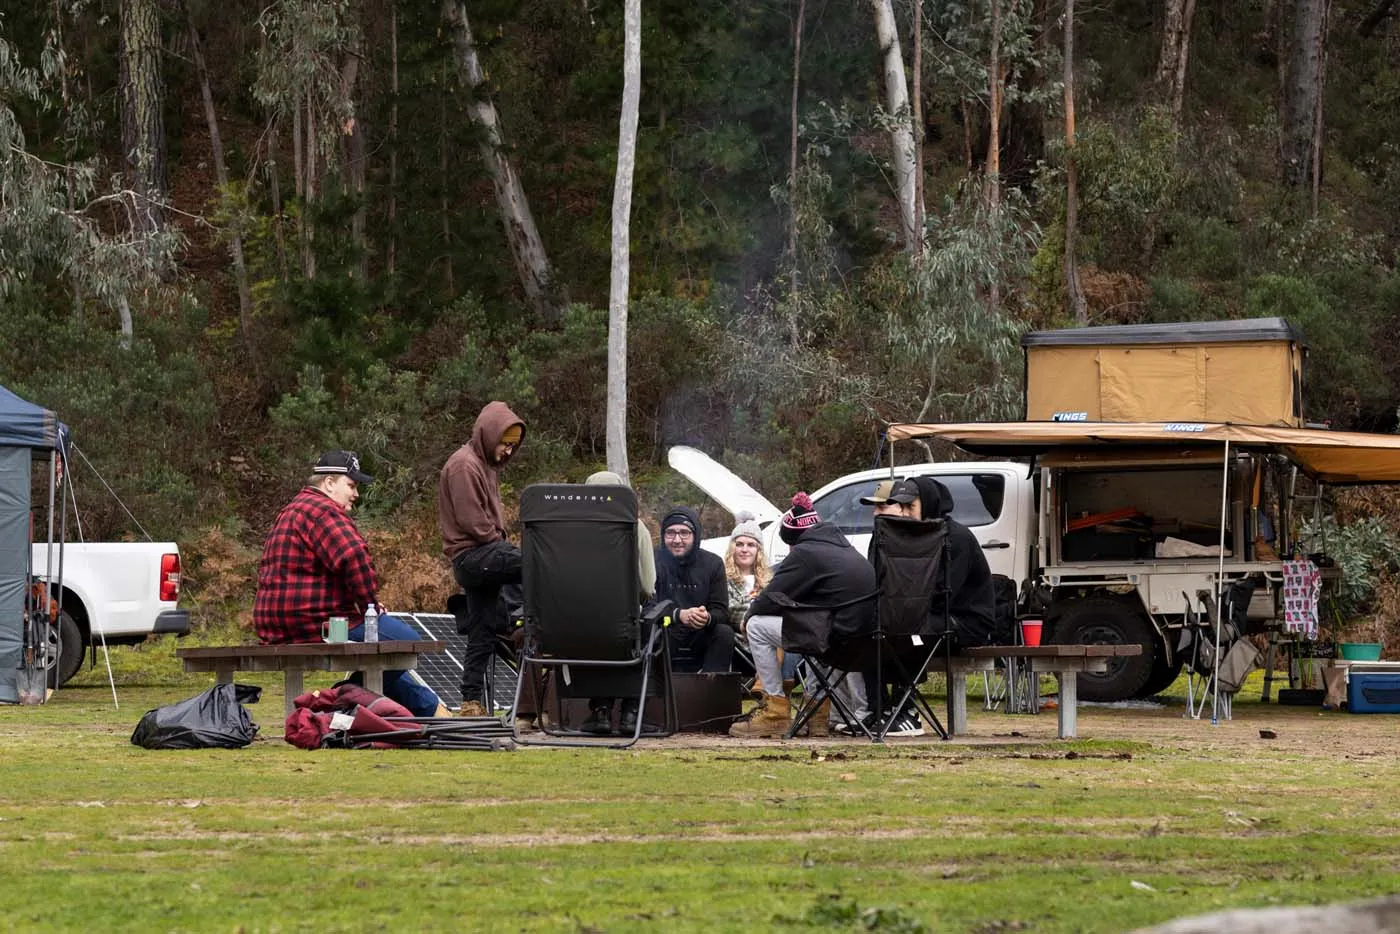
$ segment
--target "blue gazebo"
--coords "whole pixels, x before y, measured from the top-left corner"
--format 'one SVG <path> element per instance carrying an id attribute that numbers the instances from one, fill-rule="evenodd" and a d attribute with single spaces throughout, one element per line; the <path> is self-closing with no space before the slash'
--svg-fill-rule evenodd
<path id="1" fill-rule="evenodd" d="M 50 550 L 48 567 L 57 567 L 57 576 L 48 585 L 56 595 L 62 586 L 62 517 L 55 537 L 56 512 L 66 514 L 58 494 L 67 453 L 68 431 L 53 412 L 25 400 L 0 386 L 0 703 L 20 701 L 21 686 L 43 698 L 50 664 L 57 658 L 57 628 L 42 607 L 48 604 L 48 593 L 40 593 L 41 602 L 29 599 L 33 585 L 32 546 L 36 537 Z M 47 463 L 48 484 L 42 512 L 36 514 L 31 481 L 36 451 Z M 56 562 L 52 550 L 58 549 Z"/>

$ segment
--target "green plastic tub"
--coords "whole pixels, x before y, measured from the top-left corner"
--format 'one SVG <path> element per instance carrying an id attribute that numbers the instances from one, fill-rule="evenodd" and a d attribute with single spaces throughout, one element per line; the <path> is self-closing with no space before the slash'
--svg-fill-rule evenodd
<path id="1" fill-rule="evenodd" d="M 1382 650 L 1382 643 L 1352 643 L 1344 642 L 1339 644 L 1340 655 L 1342 659 L 1354 661 L 1375 661 L 1380 659 Z"/>

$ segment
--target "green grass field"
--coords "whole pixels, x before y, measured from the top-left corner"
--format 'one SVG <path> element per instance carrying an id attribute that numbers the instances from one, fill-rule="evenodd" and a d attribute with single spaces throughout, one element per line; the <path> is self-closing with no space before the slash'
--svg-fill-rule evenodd
<path id="1" fill-rule="evenodd" d="M 103 671 L 86 672 L 43 707 L 0 707 L 0 914 L 14 930 L 155 931 L 625 931 L 644 930 L 1119 931 L 1221 907 L 1334 901 L 1394 892 L 1400 872 L 1396 719 L 1283 709 L 1241 699 L 1228 726 L 1180 720 L 1180 711 L 1082 710 L 1079 742 L 1055 741 L 1052 712 L 1016 717 L 974 711 L 970 740 L 738 744 L 707 738 L 623 751 L 526 749 L 511 753 L 299 750 L 282 743 L 280 679 L 249 678 L 269 688 L 252 711 L 265 736 L 244 750 L 156 752 L 131 746 L 129 734 L 145 709 L 197 693 L 211 681 L 178 673 L 168 643 L 114 652 L 121 709 L 114 709 Z M 1273 742 L 1257 738 L 1263 724 L 1280 734 Z"/>

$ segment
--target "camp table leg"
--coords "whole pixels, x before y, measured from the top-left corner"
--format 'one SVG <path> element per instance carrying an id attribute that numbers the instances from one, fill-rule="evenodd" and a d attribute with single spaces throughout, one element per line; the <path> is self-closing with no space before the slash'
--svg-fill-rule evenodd
<path id="1" fill-rule="evenodd" d="M 949 686 L 949 702 L 950 712 L 948 728 L 951 735 L 966 734 L 968 727 L 967 698 L 967 672 L 961 668 L 955 668 L 951 675 Z"/>
<path id="2" fill-rule="evenodd" d="M 301 668 L 288 667 L 284 673 L 284 714 L 289 715 L 295 710 L 294 699 L 303 693 L 303 679 L 304 673 Z"/>
<path id="3" fill-rule="evenodd" d="M 218 664 L 215 669 L 216 675 L 216 683 L 224 684 L 227 683 L 233 683 L 236 666 L 232 662 Z"/>
<path id="4" fill-rule="evenodd" d="M 1058 721 L 1059 739 L 1069 739 L 1077 737 L 1077 673 L 1073 671 L 1059 671 L 1055 673 L 1058 687 Z"/>
<path id="5" fill-rule="evenodd" d="M 369 690 L 377 694 L 383 695 L 383 675 L 384 671 L 383 667 L 376 665 L 366 664 L 363 668 L 364 687 Z"/>

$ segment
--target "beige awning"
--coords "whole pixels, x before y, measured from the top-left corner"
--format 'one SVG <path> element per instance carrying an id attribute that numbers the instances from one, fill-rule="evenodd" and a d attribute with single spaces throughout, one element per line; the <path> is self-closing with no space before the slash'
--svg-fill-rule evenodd
<path id="1" fill-rule="evenodd" d="M 1400 483 L 1400 435 L 1196 422 L 1022 422 L 941 424 L 900 424 L 889 427 L 888 436 L 891 442 L 919 437 L 934 437 L 946 440 L 971 453 L 1002 456 L 1032 456 L 1054 449 L 1169 448 L 1234 447 L 1278 450 L 1316 479 L 1332 485 Z"/>

